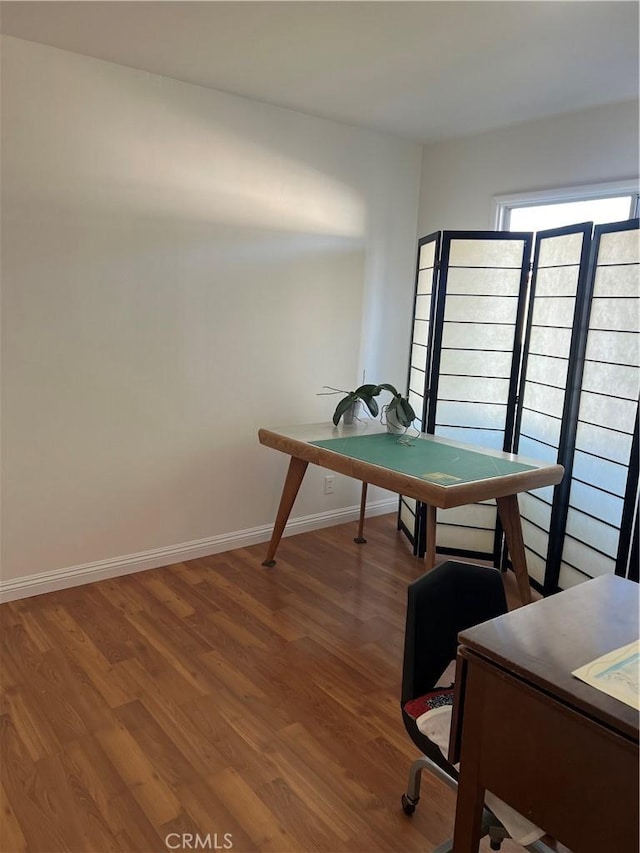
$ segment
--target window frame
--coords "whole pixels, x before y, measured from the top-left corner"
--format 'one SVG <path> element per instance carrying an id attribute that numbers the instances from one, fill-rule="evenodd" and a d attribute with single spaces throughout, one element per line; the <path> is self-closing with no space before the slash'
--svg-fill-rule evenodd
<path id="1" fill-rule="evenodd" d="M 508 231 L 510 227 L 510 217 L 513 208 L 538 206 L 608 198 L 628 195 L 632 197 L 628 219 L 637 218 L 640 214 L 640 178 L 630 178 L 624 180 L 569 186 L 536 191 L 524 191 L 502 195 L 498 195 L 493 198 L 493 229 L 500 231 Z"/>

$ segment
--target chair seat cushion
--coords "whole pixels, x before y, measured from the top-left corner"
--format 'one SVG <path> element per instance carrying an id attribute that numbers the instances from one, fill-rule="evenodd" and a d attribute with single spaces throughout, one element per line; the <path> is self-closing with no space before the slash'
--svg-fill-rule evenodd
<path id="1" fill-rule="evenodd" d="M 435 690 L 418 698 L 410 700 L 404 705 L 404 710 L 407 715 L 415 720 L 424 714 L 434 709 L 446 706 L 452 706 L 454 699 L 454 687 Z"/>

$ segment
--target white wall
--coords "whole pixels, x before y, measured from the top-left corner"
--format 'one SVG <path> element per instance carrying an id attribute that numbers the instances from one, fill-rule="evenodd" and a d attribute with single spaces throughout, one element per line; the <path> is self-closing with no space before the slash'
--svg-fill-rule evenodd
<path id="1" fill-rule="evenodd" d="M 632 101 L 512 126 L 508 128 L 426 146 L 424 150 L 418 228 L 420 237 L 441 229 L 493 229 L 492 200 L 495 195 L 637 177 L 639 168 L 638 129 L 638 102 Z"/>
<path id="2" fill-rule="evenodd" d="M 282 455 L 257 445 L 258 426 L 329 420 L 337 398 L 315 396 L 323 384 L 354 388 L 364 367 L 370 380 L 405 383 L 412 296 L 421 147 L 414 144 L 12 38 L 2 39 L 2 576 L 16 589 L 43 573 L 107 561 L 110 572 L 120 556 L 174 549 L 179 560 L 181 544 L 241 533 L 273 522 L 286 463 Z M 293 516 L 327 512 L 357 503 L 356 485 L 339 477 L 335 496 L 323 496 L 319 469 L 308 473 Z"/>

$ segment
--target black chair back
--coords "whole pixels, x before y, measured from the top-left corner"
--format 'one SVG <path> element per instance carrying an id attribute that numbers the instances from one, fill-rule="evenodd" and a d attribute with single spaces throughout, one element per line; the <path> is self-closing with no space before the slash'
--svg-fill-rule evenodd
<path id="1" fill-rule="evenodd" d="M 507 612 L 507 607 L 501 573 L 493 568 L 451 561 L 446 561 L 409 585 L 406 622 L 401 705 L 412 699 L 420 697 L 431 691 L 447 666 L 456 655 L 459 632 Z"/>

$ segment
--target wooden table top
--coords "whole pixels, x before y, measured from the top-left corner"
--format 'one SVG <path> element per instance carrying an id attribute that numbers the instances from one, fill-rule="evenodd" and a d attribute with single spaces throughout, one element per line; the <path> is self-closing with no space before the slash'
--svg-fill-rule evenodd
<path id="1" fill-rule="evenodd" d="M 459 639 L 462 645 L 602 723 L 638 742 L 638 713 L 631 707 L 572 676 L 572 671 L 611 651 L 637 640 L 639 636 L 639 619 L 640 589 L 635 582 L 612 575 L 606 575 L 585 582 L 555 595 L 518 609 L 461 633 Z"/>
<path id="2" fill-rule="evenodd" d="M 433 435 L 409 433 L 405 438 L 390 434 L 378 423 L 372 420 L 346 426 L 329 423 L 291 426 L 259 430 L 259 441 L 265 445 L 313 463 L 441 508 L 448 508 L 486 499 L 502 497 L 560 482 L 564 473 L 562 466 L 490 449 L 481 448 Z"/>

